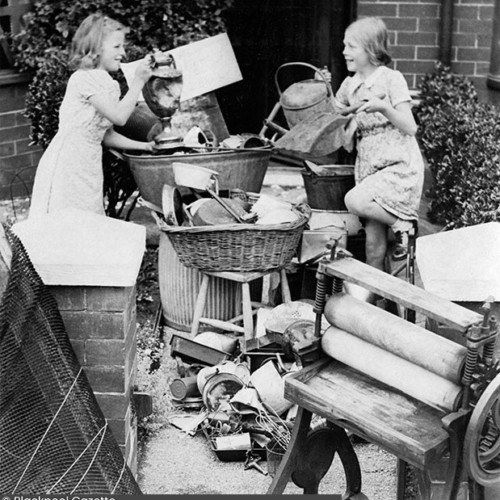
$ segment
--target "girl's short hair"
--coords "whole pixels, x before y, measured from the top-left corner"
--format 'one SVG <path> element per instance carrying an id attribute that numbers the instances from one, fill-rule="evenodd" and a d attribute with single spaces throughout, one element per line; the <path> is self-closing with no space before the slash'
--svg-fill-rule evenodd
<path id="1" fill-rule="evenodd" d="M 99 12 L 87 16 L 79 26 L 72 40 L 69 65 L 74 69 L 93 69 L 97 67 L 99 63 L 99 59 L 103 41 L 106 35 L 115 31 L 120 31 L 127 32 L 125 26 L 119 22 L 106 16 Z"/>
<path id="2" fill-rule="evenodd" d="M 345 32 L 350 32 L 363 47 L 367 53 L 371 63 L 377 66 L 391 64 L 392 58 L 389 53 L 388 44 L 388 33 L 387 28 L 383 20 L 377 17 L 366 17 L 358 20 L 349 25 Z"/>

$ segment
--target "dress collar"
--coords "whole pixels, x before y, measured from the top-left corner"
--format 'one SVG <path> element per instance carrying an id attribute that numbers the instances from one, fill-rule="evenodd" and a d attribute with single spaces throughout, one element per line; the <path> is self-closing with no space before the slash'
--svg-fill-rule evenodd
<path id="1" fill-rule="evenodd" d="M 353 93 L 357 88 L 363 84 L 368 89 L 372 87 L 375 83 L 377 79 L 381 72 L 383 72 L 384 68 L 383 66 L 376 67 L 376 69 L 366 80 L 362 80 L 359 74 L 355 73 L 352 78 L 351 83 L 352 86 L 351 89 Z"/>

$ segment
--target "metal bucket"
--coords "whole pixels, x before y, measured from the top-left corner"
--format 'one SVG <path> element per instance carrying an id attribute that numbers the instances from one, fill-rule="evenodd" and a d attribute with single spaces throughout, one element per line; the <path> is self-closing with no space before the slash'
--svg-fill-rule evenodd
<path id="1" fill-rule="evenodd" d="M 363 227 L 359 219 L 359 217 L 347 211 L 324 210 L 312 209 L 309 224 L 310 229 L 313 230 L 323 228 L 330 226 L 342 227 L 346 229 L 348 236 L 355 236 L 363 230 Z"/>
<path id="2" fill-rule="evenodd" d="M 202 396 L 205 405 L 209 411 L 217 411 L 221 403 L 234 396 L 237 392 L 243 388 L 244 384 L 236 375 L 229 373 L 219 373 L 209 377 L 204 386 Z"/>
<path id="3" fill-rule="evenodd" d="M 201 272 L 193 268 L 187 268 L 180 262 L 176 252 L 171 243 L 167 234 L 160 232 L 160 238 L 158 264 L 159 287 L 164 319 L 167 325 L 178 330 L 189 332 L 191 328 L 193 314 L 200 287 L 202 276 Z M 236 282 L 219 278 L 212 277 L 209 282 L 209 287 L 205 309 L 203 316 L 226 321 L 242 313 L 241 288 Z M 203 329 L 203 323 L 199 329 Z"/>
<path id="4" fill-rule="evenodd" d="M 344 200 L 346 193 L 355 186 L 354 169 L 353 165 L 335 165 L 327 166 L 321 165 L 324 174 L 318 175 L 308 170 L 302 170 L 302 175 L 308 203 L 312 209 L 339 211 L 346 211 L 347 209 Z"/>
<path id="5" fill-rule="evenodd" d="M 333 113 L 332 97 L 333 93 L 330 83 L 324 77 L 320 70 L 311 64 L 299 62 L 292 62 L 281 65 L 275 73 L 275 82 L 280 98 L 280 103 L 289 127 L 291 128 L 301 121 L 324 112 Z M 313 79 L 304 80 L 290 85 L 283 93 L 280 87 L 278 76 L 283 69 L 292 66 L 301 66 L 309 68 L 322 78 L 321 80 Z"/>
<path id="6" fill-rule="evenodd" d="M 176 155 L 135 155 L 123 153 L 129 165 L 142 197 L 147 201 L 158 206 L 162 206 L 162 189 L 164 184 L 175 186 L 173 170 L 173 162 L 179 162 L 201 166 L 216 171 L 218 175 L 219 189 L 241 189 L 247 192 L 260 192 L 269 163 L 271 155 L 271 148 L 234 150 L 207 153 Z"/>

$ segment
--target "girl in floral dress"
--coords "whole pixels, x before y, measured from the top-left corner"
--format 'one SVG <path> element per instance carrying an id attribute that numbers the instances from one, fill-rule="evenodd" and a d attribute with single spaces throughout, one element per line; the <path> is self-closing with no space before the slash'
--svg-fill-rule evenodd
<path id="1" fill-rule="evenodd" d="M 343 114 L 354 113 L 351 125 L 355 126 L 357 156 L 355 164 L 355 187 L 346 194 L 345 201 L 348 210 L 364 219 L 366 236 L 366 263 L 383 270 L 388 240 L 388 226 L 398 236 L 408 231 L 416 220 L 422 191 L 424 166 L 422 157 L 415 137 L 417 126 L 411 111 L 411 99 L 405 79 L 401 73 L 386 66 L 392 61 L 388 52 L 387 29 L 382 20 L 371 17 L 361 19 L 351 24 L 345 32 L 343 53 L 349 71 L 355 73 L 343 81 L 335 97 L 335 104 Z"/>
<path id="2" fill-rule="evenodd" d="M 150 64 L 145 60 L 138 65 L 134 78 L 126 95 L 120 100 L 119 84 L 108 73 L 118 71 L 124 54 L 125 29 L 122 24 L 97 12 L 87 17 L 77 30 L 73 39 L 70 62 L 76 70 L 69 79 L 59 113 L 59 129 L 39 162 L 35 178 L 30 209 L 30 218 L 72 207 L 104 215 L 103 196 L 102 144 L 111 147 L 152 152 L 156 149 L 154 142 L 143 142 L 131 140 L 113 130 L 113 125 L 124 125 L 132 113 L 142 89 L 152 74 Z"/>

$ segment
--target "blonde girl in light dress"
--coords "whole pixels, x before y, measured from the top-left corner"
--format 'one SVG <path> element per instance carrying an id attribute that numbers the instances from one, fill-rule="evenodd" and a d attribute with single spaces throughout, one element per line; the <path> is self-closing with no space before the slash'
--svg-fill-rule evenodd
<path id="1" fill-rule="evenodd" d="M 103 196 L 102 145 L 117 148 L 151 152 L 155 151 L 155 143 L 134 141 L 114 131 L 113 125 L 124 125 L 132 113 L 144 85 L 153 74 L 148 60 L 143 60 L 138 66 L 128 91 L 121 101 L 119 85 L 109 74 L 119 70 L 121 62 L 125 55 L 124 45 L 126 29 L 122 24 L 100 13 L 95 13 L 87 17 L 78 28 L 72 42 L 70 63 L 76 70 L 69 79 L 59 113 L 59 126 L 58 131 L 40 160 L 35 177 L 29 217 L 35 217 L 72 207 L 104 215 Z"/>
<path id="2" fill-rule="evenodd" d="M 384 22 L 378 18 L 371 17 L 358 20 L 351 24 L 345 32 L 343 53 L 348 71 L 355 73 L 344 80 L 335 96 L 335 104 L 342 113 L 353 113 L 356 139 L 355 187 L 346 194 L 345 201 L 348 210 L 364 219 L 366 236 L 366 263 L 383 270 L 388 243 L 388 227 L 398 236 L 409 230 L 418 217 L 417 211 L 419 206 L 423 184 L 424 163 L 415 136 L 417 128 L 411 109 L 411 99 L 405 77 L 399 72 L 386 66 L 392 61 L 388 51 L 388 34 Z"/>

